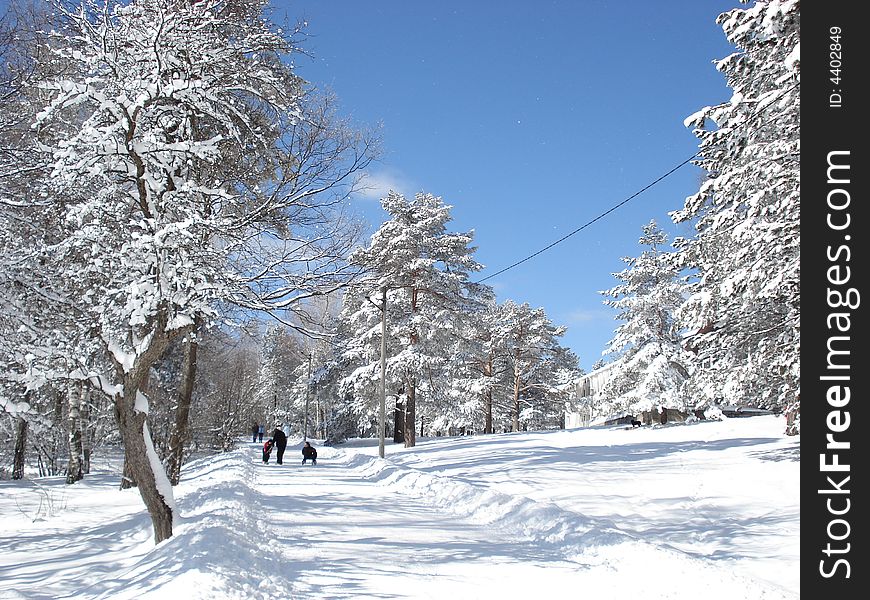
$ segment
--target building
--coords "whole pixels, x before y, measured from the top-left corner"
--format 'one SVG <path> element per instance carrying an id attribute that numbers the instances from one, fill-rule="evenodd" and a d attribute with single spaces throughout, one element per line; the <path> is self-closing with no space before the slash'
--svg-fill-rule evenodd
<path id="1" fill-rule="evenodd" d="M 613 367 L 620 362 L 615 361 L 578 378 L 572 385 L 573 389 L 570 394 L 569 408 L 565 416 L 565 428 L 572 428 L 589 426 L 593 422 L 603 415 L 596 414 L 596 409 L 600 404 L 602 399 L 600 395 L 603 386 L 611 377 Z"/>
<path id="2" fill-rule="evenodd" d="M 659 407 L 636 414 L 624 412 L 602 412 L 602 406 L 611 404 L 605 401 L 613 399 L 602 395 L 602 389 L 615 372 L 615 367 L 621 362 L 617 360 L 577 379 L 574 383 L 565 417 L 565 428 L 585 427 L 592 425 L 631 425 L 633 421 L 639 420 L 645 425 L 683 422 L 689 417 L 688 412 L 671 407 Z M 697 418 L 704 418 L 702 413 Z"/>

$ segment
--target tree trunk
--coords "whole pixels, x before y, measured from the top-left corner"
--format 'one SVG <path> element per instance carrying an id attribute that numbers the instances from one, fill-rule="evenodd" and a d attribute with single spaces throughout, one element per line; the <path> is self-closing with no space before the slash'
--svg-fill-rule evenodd
<path id="1" fill-rule="evenodd" d="M 520 402 L 520 376 L 514 376 L 514 389 L 513 400 L 514 408 L 512 416 L 512 431 L 516 432 L 520 430 L 519 422 Z"/>
<path id="2" fill-rule="evenodd" d="M 157 315 L 150 333 L 150 344 L 135 357 L 132 367 L 125 368 L 122 364 L 116 364 L 116 371 L 123 382 L 122 392 L 115 394 L 114 399 L 116 414 L 125 451 L 125 470 L 129 468 L 130 476 L 134 480 L 151 518 L 154 531 L 154 539 L 157 544 L 171 537 L 175 504 L 171 484 L 154 447 L 147 424 L 148 410 L 148 397 L 140 390 L 146 386 L 151 367 L 163 354 L 174 336 L 191 334 L 192 327 L 167 332 L 165 328 L 167 316 L 164 311 Z"/>
<path id="3" fill-rule="evenodd" d="M 121 482 L 119 487 L 121 490 L 133 488 L 137 486 L 132 466 L 129 461 L 127 452 L 125 447 L 124 465 L 122 473 Z M 123 441 L 123 435 L 122 437 L 122 443 Z"/>
<path id="4" fill-rule="evenodd" d="M 416 422 L 415 407 L 416 385 L 415 380 L 410 379 L 407 387 L 408 391 L 405 409 L 404 432 L 404 447 L 415 447 L 416 437 L 415 420 Z"/>
<path id="5" fill-rule="evenodd" d="M 404 447 L 414 447 L 416 440 L 416 431 L 415 427 L 416 415 L 416 381 L 414 376 L 407 377 L 407 395 L 405 409 L 404 432 Z M 420 296 L 420 290 L 414 287 L 411 291 L 411 309 L 412 317 L 418 313 L 419 307 L 418 303 Z M 412 329 L 410 334 L 409 345 L 409 349 L 413 355 L 415 351 L 415 347 L 418 343 L 418 333 Z"/>
<path id="6" fill-rule="evenodd" d="M 129 467 L 130 471 L 151 518 L 154 531 L 154 543 L 159 543 L 172 536 L 173 509 L 174 502 L 171 493 L 171 486 L 165 472 L 157 473 L 157 469 L 163 471 L 153 446 L 146 422 L 147 412 L 133 408 L 146 402 L 137 388 L 131 392 L 125 384 L 124 394 L 117 397 L 116 401 L 121 403 L 126 407 L 122 412 L 121 434 L 125 450 L 125 467 Z M 166 480 L 162 486 L 157 483 L 162 480 Z M 169 499 L 164 497 L 164 493 L 169 495 Z"/>
<path id="7" fill-rule="evenodd" d="M 69 381 L 68 386 L 68 450 L 69 458 L 66 477 L 66 484 L 72 484 L 82 479 L 84 475 L 83 470 L 83 452 L 81 418 L 81 407 L 85 384 L 81 381 Z"/>
<path id="8" fill-rule="evenodd" d="M 484 434 L 493 434 L 492 406 L 493 401 L 492 398 L 492 390 L 487 390 L 485 397 L 485 425 Z"/>
<path id="9" fill-rule="evenodd" d="M 404 405 L 401 399 L 401 395 L 397 393 L 394 411 L 394 418 L 393 439 L 394 443 L 404 443 L 404 432 L 405 412 Z"/>
<path id="10" fill-rule="evenodd" d="M 16 433 L 13 462 L 12 477 L 13 480 L 19 480 L 24 478 L 25 463 L 26 443 L 28 423 L 24 418 L 19 417 L 17 420 Z"/>
<path id="11" fill-rule="evenodd" d="M 314 408 L 315 420 L 314 433 L 313 437 L 317 439 L 325 439 L 325 436 L 321 437 L 320 433 L 323 426 L 321 415 L 321 406 L 319 400 L 315 394 L 315 410 Z"/>
<path id="12" fill-rule="evenodd" d="M 128 454 L 125 446 L 124 461 L 119 489 L 123 490 L 131 488 L 136 486 L 133 471 L 128 459 Z M 113 400 L 113 411 L 119 432 L 122 430 L 121 417 L 121 403 L 114 399 Z M 123 443 L 123 435 L 122 437 L 122 445 Z"/>
<path id="13" fill-rule="evenodd" d="M 87 383 L 83 388 L 82 404 L 81 409 L 81 417 L 83 437 L 82 440 L 82 470 L 83 474 L 89 474 L 91 462 L 91 450 L 93 446 L 94 439 L 93 426 L 91 423 L 91 388 Z"/>
<path id="14" fill-rule="evenodd" d="M 189 417 L 197 365 L 197 356 L 198 344 L 192 333 L 185 342 L 185 348 L 182 379 L 179 389 L 175 424 L 170 438 L 167 468 L 167 473 L 172 485 L 178 485 L 183 461 L 183 449 L 189 438 Z"/>

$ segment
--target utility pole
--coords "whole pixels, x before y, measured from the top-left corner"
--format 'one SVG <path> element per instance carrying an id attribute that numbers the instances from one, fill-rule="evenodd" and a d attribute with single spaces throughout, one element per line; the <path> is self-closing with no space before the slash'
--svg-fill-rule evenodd
<path id="1" fill-rule="evenodd" d="M 381 345 L 380 368 L 381 372 L 380 389 L 379 436 L 379 457 L 384 459 L 385 453 L 385 400 L 386 396 L 385 389 L 385 366 L 386 344 L 386 296 L 387 290 L 386 286 L 381 286 L 381 293 L 382 297 L 381 306 L 382 317 L 381 324 Z"/>
<path id="2" fill-rule="evenodd" d="M 386 318 L 387 296 L 387 288 L 386 284 L 382 284 L 380 289 L 381 291 L 381 302 L 379 306 L 372 298 L 367 296 L 367 300 L 373 305 L 380 310 L 382 315 L 381 322 L 380 388 L 379 425 L 379 457 L 384 459 L 385 453 L 385 400 L 386 396 L 385 379 L 386 345 Z"/>

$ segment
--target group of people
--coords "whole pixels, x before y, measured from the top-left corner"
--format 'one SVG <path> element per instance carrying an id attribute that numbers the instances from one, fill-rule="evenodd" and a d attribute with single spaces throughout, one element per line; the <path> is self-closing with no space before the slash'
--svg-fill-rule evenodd
<path id="1" fill-rule="evenodd" d="M 275 429 L 269 439 L 264 443 L 262 459 L 264 463 L 268 463 L 273 449 L 276 449 L 276 461 L 278 465 L 283 464 L 283 458 L 287 444 L 287 436 L 279 424 Z M 317 464 L 317 450 L 306 440 L 302 449 L 303 458 L 302 463 L 304 465 L 310 460 L 313 466 Z M 252 428 L 253 442 L 261 441 L 264 433 L 264 425 L 255 425 Z"/>

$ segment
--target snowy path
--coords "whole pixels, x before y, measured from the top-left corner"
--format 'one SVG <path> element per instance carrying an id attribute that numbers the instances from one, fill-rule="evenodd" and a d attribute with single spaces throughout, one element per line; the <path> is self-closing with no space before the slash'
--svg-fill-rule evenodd
<path id="1" fill-rule="evenodd" d="M 520 597 L 541 592 L 541 581 L 557 587 L 569 586 L 576 576 L 577 566 L 532 545 L 512 542 L 510 536 L 450 513 L 435 509 L 373 480 L 360 477 L 346 462 L 322 459 L 316 467 L 298 465 L 294 456 L 290 465 L 263 465 L 258 468 L 256 488 L 264 495 L 269 514 L 266 519 L 272 536 L 282 541 L 276 548 L 298 573 L 287 595 L 304 598 L 443 598 L 446 582 L 452 583 L 456 596 L 463 598 L 486 597 L 487 588 L 503 586 L 507 579 Z M 438 577 L 437 594 L 427 595 L 427 581 Z"/>

